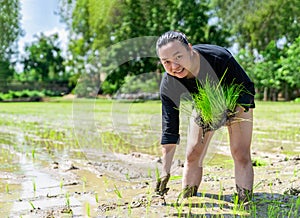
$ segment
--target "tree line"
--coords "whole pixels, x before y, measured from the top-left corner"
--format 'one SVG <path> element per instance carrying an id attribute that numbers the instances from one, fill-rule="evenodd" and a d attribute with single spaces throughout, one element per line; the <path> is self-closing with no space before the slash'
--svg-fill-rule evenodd
<path id="1" fill-rule="evenodd" d="M 132 49 L 128 54 L 116 46 L 109 56 L 105 57 L 102 51 L 111 46 L 132 38 L 147 36 L 158 36 L 169 30 L 176 30 L 184 32 L 192 44 L 203 43 L 215 44 L 227 47 L 234 47 L 237 52 L 234 54 L 256 85 L 257 98 L 268 100 L 276 100 L 280 97 L 290 100 L 300 96 L 300 32 L 300 2 L 296 0 L 235 0 L 231 1 L 213 0 L 91 0 L 60 0 L 59 16 L 66 25 L 69 31 L 69 38 L 66 56 L 62 55 L 62 51 L 57 34 L 46 36 L 42 34 L 36 35 L 36 40 L 28 44 L 25 49 L 25 55 L 16 60 L 17 49 L 15 44 L 22 35 L 22 29 L 20 25 L 20 5 L 19 0 L 0 0 L 0 30 L 8 34 L 0 34 L 0 79 L 2 92 L 7 92 L 18 87 L 50 90 L 55 94 L 71 92 L 76 86 L 78 80 L 82 74 L 91 75 L 93 86 L 99 86 L 98 93 L 113 94 L 130 78 L 143 73 L 156 72 L 158 78 L 163 69 L 156 58 L 140 58 L 143 54 L 136 55 L 141 51 Z M 103 67 L 105 61 L 111 63 L 118 58 L 121 54 L 133 56 L 130 60 L 116 67 Z M 23 64 L 22 72 L 16 72 L 13 65 L 18 62 Z M 80 90 L 84 92 L 89 90 Z"/>

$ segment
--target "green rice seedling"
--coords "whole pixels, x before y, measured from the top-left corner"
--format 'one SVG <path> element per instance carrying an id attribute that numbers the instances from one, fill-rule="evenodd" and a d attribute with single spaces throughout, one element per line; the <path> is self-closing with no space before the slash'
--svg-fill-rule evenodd
<path id="1" fill-rule="evenodd" d="M 130 178 L 129 173 L 126 173 L 125 176 L 128 181 L 130 181 Z"/>
<path id="2" fill-rule="evenodd" d="M 178 180 L 182 179 L 182 175 L 172 175 L 174 176 L 170 176 L 170 181 Z"/>
<path id="3" fill-rule="evenodd" d="M 148 216 L 150 209 L 151 201 L 150 203 L 148 202 L 147 201 L 146 210 L 146 215 Z"/>
<path id="4" fill-rule="evenodd" d="M 150 209 L 152 198 L 152 187 L 148 186 L 147 193 L 146 191 L 147 195 L 146 197 L 147 201 L 146 210 L 146 214 L 149 214 L 147 213 L 151 210 Z"/>
<path id="5" fill-rule="evenodd" d="M 297 211 L 295 209 L 297 208 L 294 208 L 294 204 L 292 204 L 289 211 L 288 212 L 287 218 L 288 217 L 292 217 L 292 216 L 294 212 L 294 210 Z"/>
<path id="6" fill-rule="evenodd" d="M 155 171 L 155 175 L 157 181 L 160 177 L 160 173 L 158 168 L 156 166 Z"/>
<path id="7" fill-rule="evenodd" d="M 192 215 L 192 203 L 191 199 L 188 199 L 188 215 L 189 217 L 191 213 Z"/>
<path id="8" fill-rule="evenodd" d="M 34 194 L 36 191 L 36 183 L 34 179 L 33 181 L 33 188 Z"/>
<path id="9" fill-rule="evenodd" d="M 6 189 L 6 193 L 9 193 L 9 185 L 7 183 L 5 189 Z"/>
<path id="10" fill-rule="evenodd" d="M 203 208 L 206 213 L 207 211 L 207 206 L 205 202 L 203 204 L 200 200 L 199 205 L 199 207 Z M 202 198 L 205 198 L 206 192 L 206 190 L 203 190 L 202 193 Z"/>
<path id="11" fill-rule="evenodd" d="M 298 211 L 300 210 L 300 197 L 298 197 L 296 202 L 295 211 L 295 217 L 296 217 L 298 216 L 296 215 L 300 215 L 300 214 L 298 214 Z"/>
<path id="12" fill-rule="evenodd" d="M 107 186 L 108 186 L 109 182 L 107 178 L 105 177 L 104 176 L 103 181 L 104 185 Z"/>
<path id="13" fill-rule="evenodd" d="M 33 148 L 31 154 L 32 158 L 35 159 L 35 148 Z"/>
<path id="14" fill-rule="evenodd" d="M 293 172 L 294 177 L 297 177 L 297 168 L 295 166 Z"/>
<path id="15" fill-rule="evenodd" d="M 259 188 L 263 183 L 261 180 L 260 182 L 259 182 L 253 186 L 253 191 L 255 191 L 255 189 Z"/>
<path id="16" fill-rule="evenodd" d="M 99 198 L 98 193 L 95 193 L 95 199 L 96 203 L 99 203 Z"/>
<path id="17" fill-rule="evenodd" d="M 223 209 L 223 204 L 221 202 L 221 198 L 223 194 L 223 186 L 221 180 L 220 182 L 220 190 L 218 196 L 219 205 L 220 209 Z"/>
<path id="18" fill-rule="evenodd" d="M 148 177 L 151 178 L 152 174 L 151 170 L 152 169 L 148 168 L 147 173 Z"/>
<path id="19" fill-rule="evenodd" d="M 225 109 L 226 109 L 225 104 L 224 98 L 222 97 L 222 93 L 220 93 L 221 89 L 218 89 L 215 91 L 220 90 L 218 94 L 213 91 L 213 89 L 212 85 L 208 79 L 202 86 L 198 85 L 199 91 L 199 92 L 193 95 L 192 96 L 195 106 L 196 111 L 199 116 L 201 116 L 201 120 L 197 120 L 199 124 L 204 126 L 213 127 L 220 122 L 221 116 L 222 116 Z M 212 105 L 216 102 L 218 102 L 218 104 Z"/>
<path id="20" fill-rule="evenodd" d="M 63 180 L 61 178 L 60 182 L 60 186 L 59 184 L 61 191 L 63 187 Z"/>
<path id="21" fill-rule="evenodd" d="M 31 206 L 34 211 L 36 209 L 34 205 L 30 200 L 29 203 Z"/>
<path id="22" fill-rule="evenodd" d="M 207 76 L 206 80 L 198 83 L 198 93 L 192 94 L 192 98 L 197 115 L 195 118 L 196 123 L 203 128 L 203 134 L 210 130 L 215 130 L 226 124 L 226 122 L 231 121 L 234 117 L 235 113 L 235 108 L 239 105 L 237 101 L 240 95 L 244 90 L 242 84 L 236 84 L 232 83 L 230 86 L 221 87 L 221 83 L 227 71 L 227 68 L 225 72 L 218 84 L 213 83 Z"/>
<path id="23" fill-rule="evenodd" d="M 131 217 L 132 213 L 132 209 L 130 204 L 128 204 L 128 217 Z"/>
<path id="24" fill-rule="evenodd" d="M 273 188 L 273 182 L 271 182 L 269 183 L 270 191 L 273 197 L 273 191 L 272 186 Z"/>
<path id="25" fill-rule="evenodd" d="M 90 212 L 91 208 L 90 210 L 90 204 L 87 202 L 85 206 L 86 210 L 86 214 L 89 218 L 91 215 L 91 210 Z"/>
<path id="26" fill-rule="evenodd" d="M 178 202 L 174 204 L 175 206 L 176 211 L 177 209 L 177 216 L 180 218 L 182 216 L 183 208 L 185 204 L 185 201 L 181 201 L 180 205 Z"/>
<path id="27" fill-rule="evenodd" d="M 114 192 L 118 197 L 120 200 L 122 197 L 122 195 L 120 191 L 114 183 L 114 189 L 115 187 Z"/>
<path id="28" fill-rule="evenodd" d="M 250 210 L 252 211 L 250 212 L 251 216 L 253 216 L 255 218 L 257 217 L 257 208 L 256 204 L 252 204 Z"/>
<path id="29" fill-rule="evenodd" d="M 236 215 L 237 215 L 237 213 L 239 206 L 239 202 L 238 204 L 239 198 L 237 194 L 234 194 L 233 197 L 234 204 L 233 209 L 233 214 Z"/>
<path id="30" fill-rule="evenodd" d="M 278 216 L 280 213 L 281 208 L 277 205 L 275 204 L 272 204 L 268 205 L 267 213 L 269 218 L 270 217 L 279 217 L 275 215 L 277 214 Z"/>
<path id="31" fill-rule="evenodd" d="M 65 196 L 66 198 L 66 204 L 67 208 L 70 208 L 70 196 L 68 192 L 67 192 Z"/>

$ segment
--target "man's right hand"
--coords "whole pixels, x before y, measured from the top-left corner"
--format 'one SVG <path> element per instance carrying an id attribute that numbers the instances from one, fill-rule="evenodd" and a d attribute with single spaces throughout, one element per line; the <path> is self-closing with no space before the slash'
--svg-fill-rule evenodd
<path id="1" fill-rule="evenodd" d="M 156 188 L 155 190 L 157 194 L 161 195 L 162 196 L 168 192 L 169 188 L 167 188 L 167 184 L 170 178 L 170 171 L 174 154 L 176 149 L 176 144 L 164 144 L 166 145 L 162 145 L 162 171 L 161 175 L 165 175 L 157 179 Z"/>
<path id="2" fill-rule="evenodd" d="M 167 184 L 169 180 L 170 176 L 170 174 L 165 175 L 167 176 L 162 177 L 157 180 L 156 187 L 155 191 L 157 194 L 162 196 L 168 192 L 169 188 L 167 188 Z"/>

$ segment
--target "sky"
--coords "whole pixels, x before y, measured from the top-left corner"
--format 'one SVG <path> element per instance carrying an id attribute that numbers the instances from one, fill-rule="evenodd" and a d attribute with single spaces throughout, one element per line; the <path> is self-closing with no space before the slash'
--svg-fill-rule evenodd
<path id="1" fill-rule="evenodd" d="M 65 29 L 65 25 L 58 20 L 60 20 L 59 16 L 55 14 L 55 11 L 58 11 L 58 0 L 20 0 L 21 4 L 21 27 L 25 32 L 25 36 L 20 38 L 19 43 L 19 48 L 20 52 L 24 51 L 24 47 L 26 43 L 30 43 L 35 40 L 34 37 L 35 34 L 39 34 L 42 32 L 46 35 L 50 35 L 54 33 L 59 33 L 60 38 L 61 42 L 61 46 L 64 50 L 66 48 L 67 36 L 67 32 Z"/>

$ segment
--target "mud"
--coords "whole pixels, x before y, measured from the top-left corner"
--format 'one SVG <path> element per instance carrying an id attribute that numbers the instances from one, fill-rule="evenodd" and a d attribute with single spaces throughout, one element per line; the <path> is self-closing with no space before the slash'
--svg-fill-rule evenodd
<path id="1" fill-rule="evenodd" d="M 254 216 L 253 211 L 241 210 L 242 212 L 236 212 L 233 196 L 235 192 L 233 169 L 229 167 L 225 168 L 221 166 L 205 166 L 205 174 L 197 195 L 188 199 L 178 199 L 181 192 L 181 184 L 180 177 L 183 168 L 179 160 L 175 160 L 172 169 L 172 176 L 178 176 L 170 180 L 168 194 L 163 197 L 155 195 L 155 176 L 152 172 L 161 167 L 161 158 L 139 153 L 131 153 L 129 154 L 103 154 L 98 156 L 98 160 L 62 159 L 47 163 L 40 161 L 23 160 L 23 176 L 8 173 L 0 178 L 8 180 L 10 184 L 22 186 L 1 195 L 1 205 L 1 215 L 8 217 L 130 217 L 212 217 L 217 215 L 221 217 L 234 217 L 237 213 L 241 216 Z M 254 153 L 254 158 L 259 157 L 270 163 L 266 166 L 255 167 L 255 182 L 253 202 L 256 208 L 255 212 L 259 217 L 268 216 L 267 211 L 274 202 L 279 205 L 281 211 L 291 211 L 291 202 L 296 202 L 299 197 L 300 189 L 299 184 L 300 160 L 299 156 L 288 158 L 278 155 L 274 156 Z M 296 215 L 296 209 L 300 213 L 300 205 L 291 212 Z M 33 177 L 36 184 L 36 190 L 33 192 Z"/>

